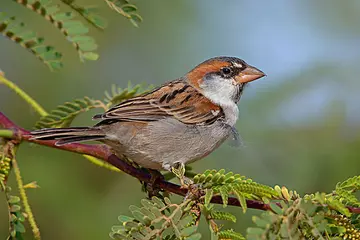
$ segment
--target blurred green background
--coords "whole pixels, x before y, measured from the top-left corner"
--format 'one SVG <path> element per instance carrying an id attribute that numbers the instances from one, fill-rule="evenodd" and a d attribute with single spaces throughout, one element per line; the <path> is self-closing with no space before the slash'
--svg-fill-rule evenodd
<path id="1" fill-rule="evenodd" d="M 128 81 L 157 85 L 181 76 L 201 61 L 214 56 L 225 55 L 237 56 L 264 71 L 269 76 L 251 84 L 246 90 L 240 104 L 240 117 L 237 126 L 246 146 L 237 149 L 225 144 L 205 159 L 193 164 L 194 171 L 201 172 L 209 168 L 230 170 L 247 176 L 259 182 L 271 185 L 284 185 L 302 194 L 318 191 L 331 191 L 337 182 L 360 173 L 360 96 L 359 92 L 360 58 L 360 1 L 313 0 L 295 1 L 280 0 L 274 1 L 190 1 L 142 0 L 134 1 L 145 21 L 136 29 L 126 19 L 107 8 L 106 4 L 100 0 L 83 1 L 78 4 L 97 4 L 111 23 L 104 33 L 91 27 L 91 34 L 95 36 L 99 44 L 100 60 L 93 62 L 80 63 L 72 47 L 54 27 L 39 16 L 12 1 L 1 1 L 0 10 L 19 16 L 28 23 L 29 27 L 48 37 L 48 43 L 53 43 L 64 53 L 65 69 L 54 73 L 29 53 L 4 37 L 0 37 L 0 68 L 6 73 L 6 77 L 17 84 L 49 110 L 64 102 L 85 96 L 103 99 L 103 92 L 115 83 L 126 88 Z M 41 188 L 28 190 L 29 199 L 44 239 L 107 239 L 111 226 L 117 223 L 117 215 L 129 213 L 128 206 L 139 202 L 145 195 L 140 190 L 140 183 L 134 178 L 97 167 L 79 155 L 24 143 L 17 156 L 25 182 L 37 181 Z M 21 126 L 31 129 L 39 116 L 17 96 L 4 86 L 0 86 L 0 110 Z M 244 216 L 238 208 L 230 208 L 238 217 L 238 222 L 230 227 L 244 233 L 247 226 L 251 225 L 251 215 L 261 213 L 252 209 Z M 0 193 L 0 239 L 5 239 L 8 233 L 6 201 Z M 97 112 L 93 111 L 75 120 L 74 125 L 92 125 L 91 116 Z M 207 229 L 202 225 L 203 240 L 208 238 Z M 28 239 L 32 236 L 28 227 Z M 12 177 L 10 184 L 15 187 Z"/>

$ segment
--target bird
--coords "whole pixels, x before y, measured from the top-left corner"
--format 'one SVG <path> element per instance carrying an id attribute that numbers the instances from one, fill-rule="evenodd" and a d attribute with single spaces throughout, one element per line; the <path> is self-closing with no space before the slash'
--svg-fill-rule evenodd
<path id="1" fill-rule="evenodd" d="M 246 85 L 250 82 L 266 76 L 264 72 L 248 64 L 244 60 L 234 57 L 220 56 L 206 60 L 178 79 L 168 82 L 146 93 L 128 99 L 112 107 L 104 113 L 95 115 L 92 119 L 100 121 L 92 127 L 49 128 L 37 130 L 30 132 L 32 139 L 41 140 L 55 140 L 58 146 L 77 142 L 90 141 L 99 141 L 109 146 L 116 155 L 126 157 L 142 167 L 157 171 L 166 170 L 174 173 L 182 180 L 185 165 L 203 158 L 212 152 L 236 132 L 235 125 L 238 119 L 239 110 L 238 105 Z"/>

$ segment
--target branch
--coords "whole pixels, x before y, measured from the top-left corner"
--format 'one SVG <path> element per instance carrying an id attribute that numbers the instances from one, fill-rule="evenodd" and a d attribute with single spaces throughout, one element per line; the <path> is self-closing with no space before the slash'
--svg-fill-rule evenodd
<path id="1" fill-rule="evenodd" d="M 5 128 L 13 131 L 13 140 L 31 142 L 46 146 L 60 149 L 77 153 L 89 155 L 101 159 L 128 174 L 144 182 L 149 183 L 151 182 L 151 175 L 144 171 L 129 164 L 112 153 L 109 147 L 103 144 L 92 145 L 73 143 L 60 146 L 56 146 L 54 140 L 48 140 L 44 141 L 36 140 L 30 140 L 31 137 L 29 131 L 19 127 L 5 116 L 1 111 L 0 114 L 0 124 Z M 155 183 L 155 187 L 158 187 L 164 190 L 184 197 L 187 194 L 187 190 L 180 187 L 180 186 L 164 180 L 158 179 Z M 271 210 L 270 205 L 257 200 L 246 200 L 248 208 L 263 210 Z M 240 203 L 237 198 L 229 197 L 228 201 L 228 205 L 241 207 Z M 220 196 L 214 196 L 211 201 L 212 203 L 221 204 L 223 203 Z M 360 208 L 348 207 L 349 211 L 355 213 L 360 214 Z"/>

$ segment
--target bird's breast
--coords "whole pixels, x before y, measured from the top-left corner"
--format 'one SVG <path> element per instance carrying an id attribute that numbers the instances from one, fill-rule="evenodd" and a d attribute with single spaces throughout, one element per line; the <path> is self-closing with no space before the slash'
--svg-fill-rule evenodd
<path id="1" fill-rule="evenodd" d="M 162 120 L 149 123 L 147 126 L 140 129 L 136 129 L 136 134 L 130 133 L 131 129 L 127 126 L 118 125 L 118 132 L 121 127 L 124 131 L 120 136 L 118 144 L 114 145 L 114 142 L 109 143 L 120 152 L 142 166 L 156 169 L 165 164 L 171 165 L 177 162 L 189 163 L 202 158 L 209 154 L 219 146 L 231 133 L 231 128 L 222 121 L 216 121 L 209 125 L 193 125 L 185 124 L 173 118 L 167 118 Z"/>

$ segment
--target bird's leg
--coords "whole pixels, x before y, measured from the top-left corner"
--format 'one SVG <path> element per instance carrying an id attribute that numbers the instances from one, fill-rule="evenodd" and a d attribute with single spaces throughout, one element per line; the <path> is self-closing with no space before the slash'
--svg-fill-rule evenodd
<path id="1" fill-rule="evenodd" d="M 182 163 L 178 162 L 171 167 L 171 172 L 173 173 L 179 178 L 181 185 L 182 188 L 186 188 L 188 190 L 186 196 L 185 194 L 184 201 L 186 201 L 188 199 L 199 199 L 204 193 L 204 191 L 202 191 L 199 184 L 194 184 L 193 180 L 185 176 L 185 165 Z"/>
<path id="2" fill-rule="evenodd" d="M 189 188 L 189 185 L 193 184 L 193 181 L 189 178 L 185 176 L 185 164 L 180 162 L 176 162 L 175 164 L 171 166 L 171 170 L 170 171 L 178 178 L 179 178 L 181 185 L 184 188 Z"/>
<path id="3" fill-rule="evenodd" d="M 181 188 L 184 188 L 188 190 L 186 196 L 185 194 L 184 201 L 188 199 L 196 198 L 199 199 L 204 193 L 205 192 L 200 189 L 200 184 L 194 184 L 194 182 L 189 178 L 185 176 L 185 164 L 180 162 L 176 162 L 176 163 L 172 165 L 168 164 L 164 164 L 163 167 L 166 170 L 173 173 L 180 181 L 181 185 Z"/>

